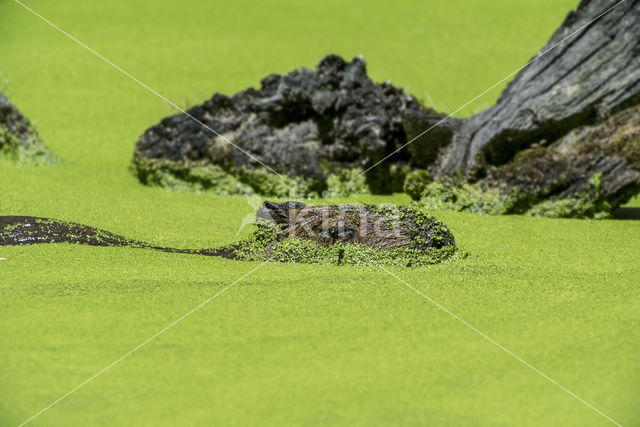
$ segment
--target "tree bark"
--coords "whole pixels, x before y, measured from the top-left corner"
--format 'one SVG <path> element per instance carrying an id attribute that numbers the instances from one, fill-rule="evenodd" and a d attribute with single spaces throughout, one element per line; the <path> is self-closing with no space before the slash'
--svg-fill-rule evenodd
<path id="1" fill-rule="evenodd" d="M 592 20 L 604 13 L 617 3 L 610 0 L 583 0 L 575 11 L 571 12 L 546 45 L 506 88 L 494 106 L 467 119 L 453 120 L 447 127 L 452 130 L 449 142 L 431 166 L 436 175 L 449 175 L 460 168 L 467 172 L 485 162 L 491 165 L 501 165 L 511 160 L 517 152 L 543 140 L 550 142 L 563 136 L 576 127 L 601 122 L 615 112 L 640 102 L 640 0 L 627 0 L 589 25 Z M 420 138 L 412 144 L 420 145 Z"/>
<path id="2" fill-rule="evenodd" d="M 144 132 L 136 145 L 134 161 L 139 179 L 146 184 L 207 189 L 229 194 L 241 194 L 251 191 L 274 196 L 350 195 L 368 191 L 380 193 L 398 191 L 405 182 L 405 190 L 417 199 L 440 198 L 462 210 L 556 216 L 597 216 L 609 212 L 640 191 L 640 113 L 634 109 L 640 102 L 640 0 L 583 0 L 575 11 L 571 12 L 543 49 L 516 76 L 493 107 L 466 119 L 449 118 L 424 107 L 415 99 L 389 83 L 376 84 L 367 77 L 364 59 L 358 57 L 349 62 L 332 54 L 321 60 L 315 71 L 305 68 L 263 78 L 260 90 L 250 88 L 229 97 L 219 93 L 185 113 L 169 117 Z M 415 171 L 405 180 L 405 175 L 412 167 Z M 467 194 L 458 192 L 466 184 Z"/>
<path id="3" fill-rule="evenodd" d="M 501 188 L 506 191 L 507 184 L 518 187 L 516 180 L 506 178 L 505 168 L 512 170 L 516 157 L 526 182 L 555 183 L 555 194 L 536 193 L 537 200 L 559 196 L 576 186 L 579 176 L 568 180 L 560 166 L 581 164 L 579 170 L 585 173 L 603 173 L 604 186 L 614 193 L 604 195 L 618 204 L 640 189 L 640 164 L 635 164 L 627 152 L 637 149 L 640 138 L 637 134 L 638 114 L 626 114 L 623 118 L 611 119 L 618 113 L 640 103 L 640 0 L 626 0 L 621 3 L 609 0 L 583 0 L 575 11 L 570 12 L 545 46 L 505 89 L 494 106 L 467 119 L 450 119 L 414 141 L 408 148 L 415 166 L 425 168 L 435 177 L 465 176 L 469 182 L 485 180 L 483 188 Z M 605 147 L 611 138 L 591 137 L 595 130 L 590 126 L 612 126 L 625 126 L 627 133 L 621 148 L 619 137 L 615 150 Z M 547 147 L 544 155 L 555 160 L 554 167 L 542 173 L 547 175 L 545 179 L 527 176 L 541 173 L 531 161 L 523 166 L 522 157 L 535 159 L 536 155 L 529 150 Z M 440 118 L 415 116 L 406 118 L 409 138 L 434 125 Z M 568 162 L 566 150 L 559 149 L 561 139 L 575 130 L 571 144 L 573 160 Z M 587 154 L 603 159 L 600 166 L 587 162 Z M 628 177 L 627 181 L 613 185 L 608 184 L 624 175 Z M 583 142 L 590 150 L 582 149 Z M 616 129 L 610 129 L 611 137 Z M 517 155 L 527 152 L 527 156 Z"/>

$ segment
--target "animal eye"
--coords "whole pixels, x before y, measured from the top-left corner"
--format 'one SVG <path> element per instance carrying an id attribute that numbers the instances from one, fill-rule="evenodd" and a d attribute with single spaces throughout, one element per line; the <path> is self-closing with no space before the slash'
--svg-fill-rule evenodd
<path id="1" fill-rule="evenodd" d="M 330 238 L 334 239 L 341 238 L 350 238 L 355 232 L 354 228 L 350 227 L 340 228 L 342 227 L 331 227 L 326 230 L 323 230 L 319 235 L 324 238 Z"/>
<path id="2" fill-rule="evenodd" d="M 324 230 L 319 233 L 319 236 L 323 238 L 329 238 L 333 237 L 332 234 L 332 229 L 327 229 L 329 230 Z"/>
<path id="3" fill-rule="evenodd" d="M 354 234 L 354 229 L 349 227 L 346 227 L 342 229 L 340 228 L 334 228 L 330 230 L 332 234 L 332 237 L 337 238 L 347 238 Z"/>
<path id="4" fill-rule="evenodd" d="M 345 227 L 342 231 L 342 236 L 345 237 L 350 237 L 355 233 L 355 229 L 351 227 Z"/>

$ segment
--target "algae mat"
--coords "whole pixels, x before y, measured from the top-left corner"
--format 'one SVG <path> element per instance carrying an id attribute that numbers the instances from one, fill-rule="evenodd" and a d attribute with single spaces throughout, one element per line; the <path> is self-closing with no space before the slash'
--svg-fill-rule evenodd
<path id="1" fill-rule="evenodd" d="M 607 420 L 378 268 L 267 264 L 187 318 L 32 421 L 33 425 L 348 424 L 607 425 Z M 329 51 L 348 57 L 364 53 L 374 80 L 390 80 L 449 112 L 526 62 L 577 2 L 553 0 L 484 2 L 455 0 L 446 2 L 328 2 L 130 2 L 30 1 L 26 3 L 180 105 L 200 102 L 214 91 L 231 93 L 257 83 L 259 76 L 315 63 Z M 433 213 L 451 228 L 459 245 L 471 254 L 467 259 L 426 268 L 389 270 L 623 425 L 638 424 L 640 316 L 640 221 L 592 221 L 478 216 L 442 211 Z M 171 111 L 162 102 L 9 0 L 0 3 L 0 70 L 8 81 L 5 92 L 31 120 L 61 163 L 37 168 L 0 163 L 0 214 L 50 217 L 91 225 L 133 238 L 169 247 L 215 247 L 248 235 L 249 226 L 236 235 L 243 218 L 254 210 L 246 200 L 141 187 L 128 168 L 138 134 Z M 122 248 L 49 245 L 0 249 L 0 304 L 0 425 L 17 425 L 219 291 L 260 264 Z M 406 203 L 407 195 L 325 201 L 329 202 Z M 464 113 L 489 105 L 499 94 L 493 91 Z M 624 215 L 638 218 L 638 200 Z"/>

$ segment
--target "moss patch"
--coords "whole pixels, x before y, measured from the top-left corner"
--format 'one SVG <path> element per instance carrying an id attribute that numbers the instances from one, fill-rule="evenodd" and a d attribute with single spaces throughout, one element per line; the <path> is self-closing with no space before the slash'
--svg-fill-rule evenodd
<path id="1" fill-rule="evenodd" d="M 527 211 L 527 215 L 532 216 L 541 216 L 559 218 L 584 218 L 605 219 L 611 216 L 612 207 L 610 203 L 600 197 L 600 191 L 602 184 L 602 173 L 596 173 L 589 180 L 589 188 L 581 193 L 576 197 L 556 199 L 543 201 L 534 205 Z"/>
<path id="2" fill-rule="evenodd" d="M 263 168 L 249 169 L 242 167 L 225 167 L 205 162 L 194 162 L 136 159 L 133 169 L 141 182 L 147 185 L 158 186 L 173 190 L 190 190 L 200 192 L 208 192 L 219 195 L 238 195 L 255 193 L 268 197 L 289 197 L 293 198 L 306 197 L 314 198 L 321 197 L 345 197 L 361 194 L 372 194 L 361 168 L 325 168 L 326 178 L 320 179 L 308 179 L 300 177 L 292 177 L 285 174 L 277 175 Z M 394 168 L 393 178 L 398 191 L 401 186 L 396 182 L 403 182 L 405 171 Z"/>
<path id="3" fill-rule="evenodd" d="M 137 175 L 141 182 L 147 185 L 159 186 L 174 190 L 193 190 L 201 192 L 205 191 L 220 195 L 237 195 L 253 193 L 274 197 L 295 197 L 314 192 L 314 182 L 302 179 L 292 178 L 285 175 L 277 175 L 262 169 L 249 170 L 244 168 L 227 168 L 202 162 L 179 162 L 164 160 L 144 160 L 138 159 L 134 167 Z"/>
<path id="4" fill-rule="evenodd" d="M 469 212 L 480 214 L 489 214 L 493 215 L 510 213 L 516 201 L 515 198 L 501 195 L 497 190 L 484 190 L 477 184 L 459 183 L 449 178 L 442 178 L 431 180 L 428 174 L 417 171 L 408 176 L 405 185 L 405 190 L 414 200 L 418 201 L 419 206 L 429 209 L 446 209 Z"/>
<path id="5" fill-rule="evenodd" d="M 15 162 L 19 165 L 34 164 L 43 164 L 55 162 L 56 160 L 47 147 L 43 144 L 35 130 L 31 128 L 21 137 L 13 133 L 4 125 L 0 124 L 0 155 L 10 160 Z"/>
<path id="6" fill-rule="evenodd" d="M 432 181 L 426 179 L 419 183 L 418 175 L 414 174 L 408 177 L 406 190 L 416 202 L 418 206 L 428 209 L 446 209 L 463 212 L 488 215 L 520 214 L 528 216 L 556 218 L 587 218 L 602 219 L 611 217 L 612 205 L 600 197 L 600 190 L 602 182 L 602 174 L 594 174 L 589 181 L 589 187 L 571 197 L 560 197 L 547 199 L 516 190 L 506 191 L 492 188 L 486 189 L 482 187 L 480 183 L 463 183 L 447 178 L 440 178 Z"/>

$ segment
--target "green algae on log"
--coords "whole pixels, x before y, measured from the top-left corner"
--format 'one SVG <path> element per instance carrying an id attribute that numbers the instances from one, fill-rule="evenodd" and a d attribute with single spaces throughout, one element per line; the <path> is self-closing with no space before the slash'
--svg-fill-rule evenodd
<path id="1" fill-rule="evenodd" d="M 19 164 L 41 164 L 51 162 L 55 160 L 50 152 L 40 139 L 37 133 L 30 122 L 4 95 L 0 94 L 0 155 L 14 161 Z"/>
<path id="2" fill-rule="evenodd" d="M 324 164 L 322 169 L 325 173 L 325 181 L 320 182 L 302 177 L 292 177 L 285 174 L 278 175 L 261 168 L 250 169 L 243 166 L 237 167 L 228 166 L 224 167 L 204 161 L 178 161 L 137 159 L 135 168 L 137 176 L 142 183 L 174 190 L 191 190 L 221 195 L 244 195 L 254 193 L 269 197 L 344 197 L 355 194 L 366 194 L 370 191 L 361 169 L 353 169 L 334 167 Z M 395 189 L 400 192 L 406 171 L 398 171 L 396 165 L 391 165 L 390 174 Z"/>
<path id="3" fill-rule="evenodd" d="M 637 23 L 640 18 L 640 1 L 628 1 L 613 8 L 610 0 L 584 0 L 568 16 L 539 54 L 516 75 L 493 107 L 465 119 L 450 119 L 438 126 L 440 131 L 419 136 L 420 129 L 430 128 L 436 122 L 415 116 L 413 125 L 407 127 L 418 138 L 408 147 L 412 165 L 430 172 L 429 176 L 415 173 L 407 177 L 405 189 L 412 198 L 421 200 L 422 205 L 491 214 L 521 214 L 554 217 L 603 218 L 640 191 L 640 118 L 637 110 L 640 99 L 640 32 Z"/>
<path id="4" fill-rule="evenodd" d="M 389 83 L 375 84 L 368 78 L 362 57 L 348 62 L 335 55 L 326 56 L 314 71 L 302 68 L 283 76 L 266 76 L 259 91 L 251 88 L 229 97 L 218 94 L 184 114 L 169 117 L 145 131 L 136 144 L 133 160 L 138 177 L 144 184 L 192 188 L 227 194 L 255 193 L 281 197 L 347 196 L 352 194 L 400 191 L 404 180 L 407 194 L 429 206 L 492 214 L 523 214 L 554 217 L 605 217 L 640 190 L 636 107 L 640 102 L 640 73 L 639 36 L 640 1 L 633 0 L 612 8 L 610 0 L 582 0 L 575 11 L 571 11 L 540 53 L 517 74 L 494 106 L 465 119 L 451 118 L 431 110 Z M 192 118 L 221 134 L 212 133 Z"/>
<path id="5" fill-rule="evenodd" d="M 433 217 L 417 209 L 387 206 L 326 205 L 313 207 L 296 202 L 275 203 L 266 201 L 256 214 L 256 230 L 247 238 L 239 242 L 219 248 L 205 249 L 186 249 L 170 248 L 130 239 L 99 229 L 79 224 L 44 218 L 11 216 L 0 217 L 0 246 L 51 243 L 67 243 L 97 246 L 123 246 L 167 252 L 221 257 L 238 260 L 288 262 L 343 265 L 366 265 L 419 267 L 457 259 L 460 255 L 453 236 L 447 227 Z"/>
<path id="6" fill-rule="evenodd" d="M 640 105 L 623 110 L 597 125 L 578 127 L 563 137 L 549 144 L 537 144 L 519 152 L 512 161 L 499 166 L 486 167 L 484 179 L 472 183 L 446 178 L 433 179 L 425 172 L 414 172 L 407 177 L 404 190 L 425 207 L 434 208 L 442 207 L 462 211 L 489 214 L 523 214 L 532 216 L 590 218 L 606 218 L 615 209 L 626 202 L 640 191 Z"/>
<path id="7" fill-rule="evenodd" d="M 550 143 L 563 137 L 574 129 L 601 123 L 620 111 L 640 103 L 640 26 L 640 1 L 634 0 L 613 4 L 612 0 L 582 0 L 576 9 L 570 12 L 548 42 L 515 77 L 503 92 L 495 105 L 479 113 L 464 119 L 451 118 L 437 127 L 442 129 L 437 133 L 429 132 L 417 138 L 409 147 L 412 162 L 416 167 L 427 169 L 435 177 L 453 177 L 457 174 L 472 178 L 482 178 L 487 167 L 503 165 L 513 160 L 520 152 L 538 144 Z M 409 137 L 416 136 L 436 122 L 416 116 Z"/>
<path id="8" fill-rule="evenodd" d="M 319 62 L 315 71 L 302 67 L 283 76 L 272 74 L 262 79 L 260 89 L 250 88 L 230 96 L 217 93 L 200 105 L 194 106 L 185 113 L 165 118 L 144 132 L 136 143 L 133 162 L 136 174 L 142 183 L 173 188 L 191 188 L 226 194 L 253 192 L 266 196 L 292 197 L 337 196 L 366 193 L 388 193 L 401 190 L 408 158 L 402 146 L 407 142 L 404 117 L 410 112 L 422 118 L 443 117 L 422 106 L 416 99 L 389 83 L 374 83 L 367 75 L 365 60 L 358 56 L 349 62 L 336 55 L 329 55 Z M 362 174 L 365 170 L 397 150 L 392 162 L 385 162 L 370 172 Z"/>

